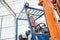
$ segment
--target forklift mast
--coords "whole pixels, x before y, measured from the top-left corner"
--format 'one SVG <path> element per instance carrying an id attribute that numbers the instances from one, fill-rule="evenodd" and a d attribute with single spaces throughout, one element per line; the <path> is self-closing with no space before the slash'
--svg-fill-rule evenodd
<path id="1" fill-rule="evenodd" d="M 46 19 L 47 21 L 49 32 L 50 32 L 51 40 L 60 40 L 60 28 L 58 24 L 58 20 L 56 18 L 56 14 L 55 16 L 54 10 L 56 9 L 59 16 L 60 18 L 60 0 L 39 0 L 38 6 L 39 5 L 43 6 L 45 14 Z M 56 7 L 54 6 L 55 2 L 57 4 Z"/>
<path id="2" fill-rule="evenodd" d="M 56 6 L 57 10 L 57 11 L 60 18 L 60 0 L 56 0 L 57 4 L 57 8 Z"/>

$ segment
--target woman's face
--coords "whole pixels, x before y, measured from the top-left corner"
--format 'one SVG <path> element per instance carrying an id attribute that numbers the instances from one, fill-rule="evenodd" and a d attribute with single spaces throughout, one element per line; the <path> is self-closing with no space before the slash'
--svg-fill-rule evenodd
<path id="1" fill-rule="evenodd" d="M 30 9 L 27 9 L 27 14 L 30 15 Z"/>

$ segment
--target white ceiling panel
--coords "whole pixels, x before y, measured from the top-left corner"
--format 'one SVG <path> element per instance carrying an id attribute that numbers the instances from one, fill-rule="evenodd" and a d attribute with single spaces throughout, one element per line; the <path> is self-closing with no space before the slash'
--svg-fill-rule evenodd
<path id="1" fill-rule="evenodd" d="M 0 2 L 0 16 L 11 14 Z"/>

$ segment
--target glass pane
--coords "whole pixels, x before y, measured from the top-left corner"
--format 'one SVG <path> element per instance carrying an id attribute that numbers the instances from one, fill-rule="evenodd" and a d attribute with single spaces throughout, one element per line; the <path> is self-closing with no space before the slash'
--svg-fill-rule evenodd
<path id="1" fill-rule="evenodd" d="M 10 38 L 16 37 L 15 36 L 15 27 L 11 27 L 7 28 L 2 28 L 2 30 L 1 39 Z"/>
<path id="2" fill-rule="evenodd" d="M 14 26 L 14 17 L 10 15 L 11 16 L 7 16 L 3 17 L 3 23 L 2 27 L 7 27 Z"/>

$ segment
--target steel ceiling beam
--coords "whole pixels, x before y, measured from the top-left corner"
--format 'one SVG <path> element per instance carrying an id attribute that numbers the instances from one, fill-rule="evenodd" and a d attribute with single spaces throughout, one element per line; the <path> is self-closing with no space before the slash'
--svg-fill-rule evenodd
<path id="1" fill-rule="evenodd" d="M 15 18 L 16 16 L 16 14 L 9 5 L 5 0 L 1 0 L 1 4 L 11 13 Z"/>
<path id="2" fill-rule="evenodd" d="M 1 3 L 1 0 L 0 1 Z"/>

